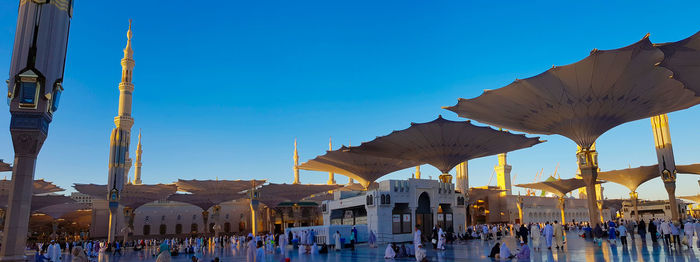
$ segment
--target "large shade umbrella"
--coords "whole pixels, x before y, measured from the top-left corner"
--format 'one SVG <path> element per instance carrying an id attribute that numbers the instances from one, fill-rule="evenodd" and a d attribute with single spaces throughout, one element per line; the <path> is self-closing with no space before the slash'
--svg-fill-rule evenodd
<path id="1" fill-rule="evenodd" d="M 648 181 L 659 177 L 658 172 L 659 168 L 657 163 L 656 165 L 646 166 L 601 172 L 598 173 L 598 179 L 616 183 L 627 187 L 630 191 L 630 197 L 632 201 L 636 220 L 639 221 L 638 206 L 638 197 L 637 188 L 642 184 Z M 693 165 L 680 165 L 675 167 L 679 173 L 694 174 L 700 174 L 700 164 L 695 164 Z"/>
<path id="2" fill-rule="evenodd" d="M 549 181 L 545 181 L 533 183 L 515 185 L 518 187 L 528 188 L 532 189 L 541 190 L 552 193 L 558 196 L 559 204 L 561 215 L 562 223 L 566 223 L 565 216 L 565 195 L 570 192 L 576 189 L 586 186 L 586 182 L 582 179 L 574 178 L 569 179 L 561 179 Z M 602 183 L 602 181 L 598 181 L 595 183 Z"/>
<path id="3" fill-rule="evenodd" d="M 32 193 L 35 195 L 39 195 L 43 194 L 54 193 L 64 191 L 64 189 L 50 182 L 43 179 L 37 179 L 39 180 L 34 180 L 33 185 L 33 189 Z M 4 179 L 0 181 L 0 195 L 9 195 L 12 181 Z"/>
<path id="4" fill-rule="evenodd" d="M 558 134 L 570 138 L 583 149 L 577 154 L 582 176 L 586 183 L 587 192 L 595 192 L 598 165 L 594 160 L 591 146 L 599 136 L 614 127 L 624 123 L 687 108 L 700 102 L 694 91 L 684 87 L 682 83 L 674 79 L 671 71 L 659 65 L 664 58 L 664 53 L 653 46 L 646 35 L 642 40 L 629 46 L 618 49 L 603 51 L 593 50 L 587 58 L 569 65 L 555 67 L 531 78 L 516 81 L 504 87 L 483 94 L 473 99 L 460 99 L 457 105 L 447 108 L 460 116 L 501 127 L 524 132 L 542 134 Z M 588 198 L 589 213 L 591 222 L 599 220 L 595 194 L 589 193 Z"/>
<path id="5" fill-rule="evenodd" d="M 337 150 L 329 151 L 325 154 L 308 161 L 299 166 L 300 169 L 327 172 L 331 172 L 344 175 L 356 180 L 367 190 L 371 183 L 383 176 L 392 172 L 417 165 L 419 162 L 408 160 L 384 157 L 350 152 L 348 148 L 344 146 Z"/>
<path id="6" fill-rule="evenodd" d="M 440 180 L 445 183 L 451 183 L 451 176 L 448 172 L 458 164 L 471 159 L 527 148 L 542 142 L 537 138 L 531 138 L 485 127 L 476 126 L 467 121 L 450 121 L 440 117 L 428 123 L 412 123 L 409 128 L 393 132 L 388 135 L 380 137 L 368 142 L 363 143 L 359 146 L 350 148 L 351 152 L 376 156 L 414 161 L 420 163 L 428 163 L 442 172 Z"/>

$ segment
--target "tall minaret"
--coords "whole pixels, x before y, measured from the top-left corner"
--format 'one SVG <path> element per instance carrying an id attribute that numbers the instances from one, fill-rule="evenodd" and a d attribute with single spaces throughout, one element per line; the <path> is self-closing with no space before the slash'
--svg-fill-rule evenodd
<path id="1" fill-rule="evenodd" d="M 297 141 L 295 138 L 294 145 L 294 152 L 293 156 L 294 164 L 293 170 L 294 172 L 294 180 L 293 184 L 300 184 L 299 177 L 299 159 L 297 147 Z"/>
<path id="2" fill-rule="evenodd" d="M 110 203 L 110 220 L 108 234 L 108 242 L 112 243 L 117 232 L 116 217 L 122 214 L 117 214 L 119 195 L 128 179 L 128 174 L 131 164 L 131 160 L 129 156 L 130 135 L 130 131 L 134 121 L 131 115 L 132 94 L 134 87 L 132 83 L 132 74 L 134 65 L 133 52 L 131 45 L 132 32 L 131 29 L 131 20 L 129 20 L 129 28 L 127 32 L 127 43 L 124 52 L 124 56 L 121 61 L 122 69 L 121 81 L 119 85 L 120 94 L 118 116 L 114 118 L 115 127 L 111 133 L 110 144 L 110 151 L 108 181 L 108 195 L 111 202 L 117 202 L 114 204 Z"/>
<path id="3" fill-rule="evenodd" d="M 329 172 L 329 177 L 327 183 L 329 185 L 335 185 L 336 183 L 335 179 L 334 178 L 334 174 L 333 172 Z M 330 137 L 329 140 L 329 151 L 332 151 L 332 141 Z"/>
<path id="4" fill-rule="evenodd" d="M 651 118 L 652 129 L 654 137 L 660 176 L 661 176 L 663 182 L 669 198 L 669 205 L 671 209 L 672 217 L 672 221 L 678 221 L 679 217 L 678 207 L 675 195 L 676 183 L 676 169 L 674 156 L 670 134 L 670 129 L 667 115 L 665 114 L 652 117 Z"/>
<path id="5" fill-rule="evenodd" d="M 456 189 L 460 191 L 463 194 L 467 194 L 469 189 L 468 174 L 468 163 L 469 162 L 465 161 L 456 166 Z"/>
<path id="6" fill-rule="evenodd" d="M 497 186 L 501 189 L 506 191 L 500 194 L 502 195 L 511 195 L 512 193 L 511 182 L 511 178 L 510 174 L 513 167 L 507 164 L 507 153 L 498 154 L 498 164 L 494 167 L 497 177 Z"/>
<path id="7" fill-rule="evenodd" d="M 136 152 L 136 161 L 134 165 L 135 170 L 133 184 L 139 185 L 142 184 L 141 177 L 141 171 L 142 163 L 141 158 L 142 160 L 142 155 L 143 149 L 142 151 L 141 136 L 141 131 L 139 128 L 138 142 Z"/>

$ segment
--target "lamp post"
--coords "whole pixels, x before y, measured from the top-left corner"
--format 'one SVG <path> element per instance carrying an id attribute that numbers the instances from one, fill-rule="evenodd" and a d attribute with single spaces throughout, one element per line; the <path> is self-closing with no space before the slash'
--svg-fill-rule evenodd
<path id="1" fill-rule="evenodd" d="M 19 2 L 17 25 L 9 75 L 7 99 L 12 117 L 10 127 L 15 155 L 2 247 L 0 251 L 0 260 L 9 261 L 23 261 L 27 234 L 35 168 L 38 154 L 48 134 L 48 128 L 54 114 L 58 108 L 62 85 L 68 38 L 68 31 L 72 14 L 72 0 L 54 1 L 28 0 Z"/>

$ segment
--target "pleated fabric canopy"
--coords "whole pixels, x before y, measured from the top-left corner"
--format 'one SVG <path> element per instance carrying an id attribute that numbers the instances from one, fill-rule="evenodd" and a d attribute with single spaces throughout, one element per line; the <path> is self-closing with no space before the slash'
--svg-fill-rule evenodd
<path id="1" fill-rule="evenodd" d="M 65 203 L 54 205 L 49 206 L 36 210 L 37 213 L 45 214 L 55 219 L 59 219 L 65 215 L 79 210 L 84 210 L 88 209 L 85 204 L 74 202 L 70 203 Z"/>
<path id="2" fill-rule="evenodd" d="M 175 193 L 177 189 L 177 186 L 173 184 L 156 184 L 152 185 L 144 184 L 126 184 L 120 194 L 120 198 L 119 203 L 129 208 L 136 209 L 145 204 L 160 200 L 164 200 L 169 196 Z M 74 188 L 79 192 L 90 196 L 97 199 L 107 200 L 108 192 L 108 185 L 88 184 L 74 184 Z"/>
<path id="3" fill-rule="evenodd" d="M 169 196 L 167 200 L 172 201 L 180 202 L 190 204 L 199 207 L 204 211 L 206 211 L 213 206 L 217 204 L 213 202 L 207 197 L 203 195 L 195 194 L 181 194 L 173 194 Z"/>
<path id="4" fill-rule="evenodd" d="M 359 146 L 350 148 L 351 152 L 381 157 L 400 159 L 415 162 L 410 166 L 426 163 L 433 166 L 445 174 L 460 163 L 472 159 L 516 150 L 533 146 L 542 142 L 538 137 L 532 138 L 486 127 L 475 126 L 468 121 L 450 121 L 440 117 L 428 123 L 412 123 L 409 128 L 393 132 L 388 135 L 379 137 L 371 141 L 363 143 Z"/>
<path id="5" fill-rule="evenodd" d="M 384 157 L 350 152 L 349 148 L 344 146 L 337 150 L 329 151 L 325 154 L 308 161 L 299 166 L 299 169 L 316 171 L 331 172 L 344 175 L 354 179 L 360 183 L 365 189 L 369 188 L 370 184 L 385 175 L 393 172 L 399 170 L 418 165 L 420 162 L 409 160 Z"/>
<path id="6" fill-rule="evenodd" d="M 457 105 L 445 108 L 456 113 L 460 116 L 507 129 L 536 134 L 557 134 L 570 138 L 583 148 L 589 148 L 599 136 L 615 126 L 628 122 L 688 108 L 700 102 L 695 92 L 673 78 L 674 73 L 669 69 L 659 65 L 664 59 L 664 52 L 653 46 L 646 35 L 642 40 L 629 46 L 618 49 L 602 51 L 594 49 L 589 56 L 578 62 L 564 66 L 556 66 L 534 77 L 515 81 L 507 86 L 491 91 L 486 91 L 480 96 L 470 99 L 459 99 Z"/>
<path id="7" fill-rule="evenodd" d="M 64 189 L 59 187 L 51 182 L 46 181 L 42 179 L 34 180 L 33 187 L 33 194 L 36 195 L 44 194 L 53 193 L 64 191 Z M 4 179 L 0 181 L 0 195 L 9 195 L 11 186 L 11 180 Z"/>
<path id="8" fill-rule="evenodd" d="M 0 172 L 3 172 L 12 171 L 13 168 L 12 167 L 9 163 L 6 163 L 2 161 L 0 161 Z"/>
<path id="9" fill-rule="evenodd" d="M 669 69 L 674 73 L 673 77 L 684 84 L 686 88 L 693 89 L 696 93 L 700 94 L 700 32 L 698 32 L 693 35 L 683 40 L 676 42 L 658 44 L 654 45 L 659 48 L 664 54 L 664 59 L 660 65 Z"/>
<path id="10" fill-rule="evenodd" d="M 658 163 L 657 165 L 643 166 L 639 167 L 608 171 L 602 172 L 598 172 L 598 179 L 619 184 L 627 187 L 630 191 L 635 192 L 640 185 L 655 178 L 660 178 Z M 677 165 L 676 168 L 678 174 L 693 174 L 700 175 L 700 164 L 694 164 L 690 165 Z"/>
<path id="11" fill-rule="evenodd" d="M 635 192 L 640 185 L 654 178 L 660 177 L 659 168 L 658 170 L 658 165 L 642 166 L 634 168 L 615 170 L 602 172 L 598 172 L 598 179 L 607 181 L 619 184 L 627 187 L 630 191 Z"/>
<path id="12" fill-rule="evenodd" d="M 468 201 L 469 203 L 473 203 L 479 200 L 485 200 L 488 196 L 496 194 L 500 194 L 501 192 L 505 192 L 505 190 L 496 188 L 485 188 L 471 187 L 473 188 L 469 188 L 468 194 Z"/>
<path id="13" fill-rule="evenodd" d="M 260 187 L 256 190 L 259 195 L 257 199 L 262 203 L 271 208 L 276 208 L 281 202 L 299 202 L 311 195 L 321 193 L 340 188 L 343 186 L 341 185 L 329 185 L 323 184 L 319 185 L 311 184 L 278 184 L 270 183 Z"/>
<path id="14" fill-rule="evenodd" d="M 576 189 L 581 188 L 586 186 L 586 185 L 583 179 L 573 178 L 568 179 L 562 179 L 550 181 L 545 181 L 533 183 L 525 184 L 520 184 L 516 185 L 517 187 L 528 188 L 532 189 L 541 190 L 552 193 L 560 197 L 564 197 L 568 193 Z M 596 184 L 604 183 L 604 181 L 597 181 Z"/>
<path id="15" fill-rule="evenodd" d="M 220 204 L 224 202 L 235 200 L 247 197 L 248 196 L 242 192 L 251 188 L 256 187 L 265 183 L 265 180 L 184 180 L 180 179 L 176 183 L 178 190 L 191 193 L 192 197 L 184 197 L 200 203 L 194 205 L 205 205 L 206 202 L 201 202 L 203 198 L 214 205 Z M 207 210 L 211 206 L 202 209 Z"/>
<path id="16" fill-rule="evenodd" d="M 699 195 L 684 196 L 680 196 L 677 198 L 688 200 L 693 202 L 700 203 L 700 193 Z"/>

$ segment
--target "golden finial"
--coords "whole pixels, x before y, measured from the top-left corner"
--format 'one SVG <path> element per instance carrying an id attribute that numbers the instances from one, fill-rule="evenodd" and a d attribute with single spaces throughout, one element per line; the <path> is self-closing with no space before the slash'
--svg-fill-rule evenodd
<path id="1" fill-rule="evenodd" d="M 332 137 L 329 137 L 329 151 L 332 151 Z"/>
<path id="2" fill-rule="evenodd" d="M 127 39 L 130 40 L 131 40 L 132 36 L 131 26 L 132 24 L 132 19 L 129 19 L 129 27 L 127 33 Z"/>

